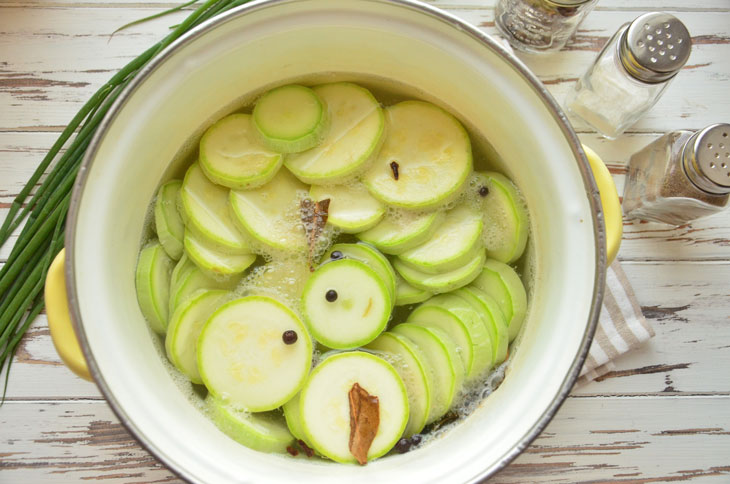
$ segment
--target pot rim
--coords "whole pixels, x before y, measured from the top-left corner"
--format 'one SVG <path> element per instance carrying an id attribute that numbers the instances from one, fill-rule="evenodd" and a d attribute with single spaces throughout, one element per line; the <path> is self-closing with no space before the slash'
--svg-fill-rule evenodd
<path id="1" fill-rule="evenodd" d="M 490 36 L 467 22 L 439 8 L 414 0 L 361 0 L 366 2 L 389 4 L 430 16 L 460 31 L 498 53 L 516 72 L 522 76 L 548 109 L 568 142 L 577 162 L 586 190 L 593 220 L 596 261 L 593 297 L 587 324 L 579 350 L 559 388 L 558 392 L 541 416 L 512 449 L 467 482 L 483 482 L 505 467 L 528 447 L 550 422 L 566 399 L 578 377 L 589 350 L 597 325 L 605 289 L 606 265 L 606 234 L 599 192 L 581 143 L 562 109 L 535 74 L 520 60 Z M 142 446 L 177 476 L 191 483 L 198 480 L 165 454 L 154 442 L 148 441 L 145 435 L 129 417 L 111 392 L 93 357 L 82 322 L 74 273 L 76 228 L 80 204 L 90 168 L 106 132 L 130 97 L 148 77 L 158 69 L 170 56 L 215 28 L 247 13 L 291 3 L 300 3 L 308 0 L 259 0 L 239 6 L 212 18 L 179 37 L 145 65 L 115 101 L 101 122 L 91 141 L 80 166 L 73 188 L 65 231 L 66 251 L 65 277 L 72 322 L 91 375 L 111 408 L 122 424 Z"/>

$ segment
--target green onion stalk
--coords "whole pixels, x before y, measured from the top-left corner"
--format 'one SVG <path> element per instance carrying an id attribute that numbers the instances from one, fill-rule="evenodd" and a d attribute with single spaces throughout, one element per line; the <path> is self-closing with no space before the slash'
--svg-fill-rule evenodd
<path id="1" fill-rule="evenodd" d="M 181 35 L 217 15 L 251 0 L 207 0 L 199 6 L 181 23 L 173 27 L 170 33 L 125 66 L 95 92 L 72 119 L 49 150 L 24 187 L 13 201 L 0 229 L 0 248 L 8 244 L 12 234 L 25 222 L 5 262 L 0 264 L 0 375 L 5 368 L 6 372 L 0 406 L 4 402 L 13 358 L 23 335 L 44 307 L 43 287 L 50 263 L 64 246 L 64 231 L 72 188 L 82 160 L 97 128 L 115 100 L 141 69 Z M 125 25 L 112 34 L 129 27 L 189 7 L 200 0 L 193 0 L 176 7 Z M 46 176 L 38 188 L 33 190 L 45 172 Z"/>

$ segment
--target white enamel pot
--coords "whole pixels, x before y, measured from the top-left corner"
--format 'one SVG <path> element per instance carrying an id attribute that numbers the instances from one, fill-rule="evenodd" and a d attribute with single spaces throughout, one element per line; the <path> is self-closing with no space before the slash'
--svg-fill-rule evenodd
<path id="1" fill-rule="evenodd" d="M 239 482 L 358 483 L 461 483 L 482 481 L 506 465 L 526 447 L 548 423 L 572 387 L 587 353 L 601 305 L 606 263 L 605 232 L 599 194 L 580 143 L 557 104 L 538 81 L 517 59 L 475 28 L 435 8 L 408 0 L 281 0 L 247 4 L 197 28 L 169 47 L 141 73 L 118 99 L 91 144 L 74 190 L 66 237 L 65 279 L 71 315 L 88 369 L 123 424 L 153 454 L 187 481 L 214 483 Z M 383 458 L 362 467 L 260 453 L 241 446 L 220 432 L 177 387 L 162 361 L 135 299 L 134 272 L 148 206 L 161 182 L 176 168 L 170 165 L 212 121 L 242 104 L 246 96 L 294 79 L 320 79 L 371 77 L 395 80 L 454 113 L 477 135 L 487 138 L 502 161 L 498 168 L 514 179 L 525 195 L 531 218 L 530 256 L 533 261 L 528 318 L 503 383 L 465 422 L 415 452 Z"/>

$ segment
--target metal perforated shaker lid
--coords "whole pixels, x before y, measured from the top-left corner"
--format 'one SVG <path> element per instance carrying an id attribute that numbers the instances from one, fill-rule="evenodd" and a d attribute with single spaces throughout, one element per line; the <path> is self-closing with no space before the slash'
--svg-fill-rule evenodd
<path id="1" fill-rule="evenodd" d="M 691 51 L 691 37 L 685 25 L 678 18 L 666 13 L 653 12 L 645 14 L 635 19 L 623 33 L 619 46 L 619 56 L 623 65 L 631 76 L 648 83 L 657 83 L 665 81 L 674 76 L 684 65 L 688 59 Z"/>
<path id="2" fill-rule="evenodd" d="M 692 182 L 699 188 L 709 193 L 720 195 L 730 193 L 730 124 L 722 124 L 712 125 L 694 134 L 686 143 L 683 154 L 683 162 L 685 171 Z"/>

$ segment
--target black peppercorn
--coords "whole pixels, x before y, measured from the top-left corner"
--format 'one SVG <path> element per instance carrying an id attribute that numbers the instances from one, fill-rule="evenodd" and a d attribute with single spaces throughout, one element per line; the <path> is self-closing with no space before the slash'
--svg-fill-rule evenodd
<path id="1" fill-rule="evenodd" d="M 344 256 L 343 255 L 341 251 L 334 251 L 330 254 L 330 258 L 334 260 L 340 259 Z"/>
<path id="2" fill-rule="evenodd" d="M 401 438 L 396 444 L 394 448 L 395 451 L 402 454 L 407 452 L 410 450 L 411 444 L 410 440 L 405 438 Z"/>
<path id="3" fill-rule="evenodd" d="M 485 197 L 488 195 L 489 191 L 489 189 L 485 186 L 481 186 L 478 192 L 481 197 Z"/>
<path id="4" fill-rule="evenodd" d="M 297 333 L 295 331 L 291 330 L 286 330 L 282 335 L 282 339 L 285 344 L 289 345 L 293 344 L 297 341 L 298 337 Z"/>
<path id="5" fill-rule="evenodd" d="M 422 439 L 422 435 L 420 434 L 414 434 L 410 439 L 411 446 L 412 445 L 416 445 L 416 446 L 421 443 Z"/>
<path id="6" fill-rule="evenodd" d="M 333 302 L 337 300 L 338 296 L 337 292 L 335 290 L 331 289 L 326 292 L 326 293 L 325 297 L 328 302 Z"/>

